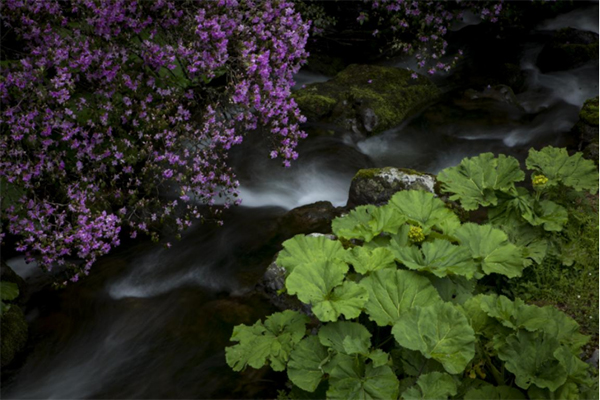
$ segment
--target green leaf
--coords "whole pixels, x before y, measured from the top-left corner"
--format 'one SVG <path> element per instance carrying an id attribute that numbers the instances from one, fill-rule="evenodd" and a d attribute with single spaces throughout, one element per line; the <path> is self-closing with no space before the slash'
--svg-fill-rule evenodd
<path id="1" fill-rule="evenodd" d="M 276 260 L 276 264 L 286 269 L 288 273 L 292 272 L 297 265 L 311 263 L 323 260 L 343 260 L 345 252 L 340 242 L 331 240 L 324 236 L 312 237 L 301 235 L 297 235 L 283 243 L 283 249 L 279 254 Z"/>
<path id="2" fill-rule="evenodd" d="M 411 400 L 430 399 L 434 400 L 443 399 L 448 399 L 449 396 L 453 396 L 457 394 L 457 386 L 453 377 L 446 373 L 432 372 L 420 376 L 416 382 L 416 386 L 409 389 L 402 393 L 403 400 Z"/>
<path id="3" fill-rule="evenodd" d="M 482 303 L 486 302 L 487 296 L 480 294 L 467 300 L 462 306 L 472 327 L 477 335 L 483 335 L 489 339 L 493 338 L 495 336 L 502 338 L 507 336 L 513 332 L 512 329 L 513 325 L 509 328 L 502 325 L 497 319 L 490 316 L 487 312 L 482 309 L 486 307 Z"/>
<path id="4" fill-rule="evenodd" d="M 577 384 L 572 382 L 568 382 L 563 385 L 554 391 L 550 391 L 549 389 L 542 389 L 534 385 L 531 386 L 527 392 L 530 399 L 543 400 L 541 399 L 556 400 L 556 399 L 565 400 L 591 399 L 594 397 L 580 396 L 580 392 Z"/>
<path id="5" fill-rule="evenodd" d="M 513 224 L 513 221 L 520 221 L 521 217 L 528 221 L 533 218 L 533 209 L 535 200 L 530 194 L 528 190 L 519 186 L 512 194 L 504 194 L 500 193 L 498 199 L 498 203 L 496 207 L 490 207 L 488 211 L 488 216 L 491 224 L 503 226 L 507 224 Z"/>
<path id="6" fill-rule="evenodd" d="M 474 210 L 481 206 L 497 205 L 498 200 L 496 191 L 510 193 L 515 191 L 514 183 L 524 180 L 525 174 L 520 169 L 518 161 L 514 158 L 501 155 L 496 159 L 492 153 L 485 153 L 476 157 L 463 159 L 458 166 L 444 169 L 438 175 L 437 180 L 443 183 L 442 190 L 449 193 L 454 193 L 449 199 L 454 200 L 459 200 L 465 211 Z"/>
<path id="7" fill-rule="evenodd" d="M 421 352 L 407 349 L 403 347 L 399 347 L 396 349 L 392 350 L 392 355 L 394 364 L 399 371 L 401 371 L 400 375 L 407 375 L 417 377 L 424 373 L 435 372 L 433 371 L 441 372 L 445 371 L 442 365 L 435 360 L 426 358 Z M 410 384 L 409 387 L 414 385 Z"/>
<path id="8" fill-rule="evenodd" d="M 583 158 L 583 154 L 578 152 L 572 156 L 569 156 L 566 149 L 549 146 L 539 151 L 530 149 L 526 164 L 527 168 L 538 172 L 548 178 L 547 186 L 554 186 L 560 183 L 579 191 L 588 190 L 591 194 L 595 194 L 598 190 L 598 171 L 593 161 L 589 160 Z"/>
<path id="9" fill-rule="evenodd" d="M 562 346 L 553 353 L 555 357 L 565 369 L 568 379 L 576 383 L 591 385 L 592 383 L 591 378 L 589 373 L 590 365 L 583 361 L 569 350 L 566 346 Z"/>
<path id="10" fill-rule="evenodd" d="M 330 374 L 330 385 L 327 394 L 327 399 L 339 399 L 343 400 L 354 399 L 396 399 L 398 395 L 398 389 L 399 383 L 397 377 L 389 366 L 385 366 L 375 367 L 370 364 L 365 364 L 359 359 L 341 354 L 337 363 Z"/>
<path id="11" fill-rule="evenodd" d="M 504 232 L 489 225 L 479 225 L 472 223 L 466 223 L 455 231 L 455 235 L 460 241 L 462 245 L 467 247 L 470 251 L 474 260 L 478 263 L 486 274 L 497 273 L 505 275 L 511 278 L 521 276 L 523 268 L 524 259 L 521 251 L 513 244 L 509 242 L 507 236 Z"/>
<path id="12" fill-rule="evenodd" d="M 266 319 L 264 324 L 259 320 L 252 326 L 241 325 L 235 326 L 230 340 L 240 343 L 226 348 L 226 362 L 235 371 L 241 371 L 248 365 L 253 368 L 260 368 L 269 362 L 274 371 L 283 371 L 287 362 L 292 348 L 304 337 L 306 330 L 305 324 L 310 320 L 307 316 L 294 311 L 287 310 L 280 313 L 273 314 Z"/>
<path id="13" fill-rule="evenodd" d="M 478 296 L 481 309 L 491 317 L 497 319 L 502 325 L 516 330 L 519 328 L 519 324 L 516 320 L 516 316 L 518 312 L 519 307 L 523 306 L 524 302 L 520 299 L 516 299 L 514 302 L 504 296 L 500 296 L 493 294 L 489 295 L 482 295 Z"/>
<path id="14" fill-rule="evenodd" d="M 414 270 L 429 272 L 439 277 L 444 277 L 448 275 L 461 275 L 471 279 L 478 270 L 478 266 L 472 261 L 471 254 L 464 246 L 456 246 L 445 240 L 439 240 L 437 239 L 432 242 L 425 242 L 420 249 L 414 246 L 406 247 L 397 249 L 395 253 L 397 258 L 407 267 Z"/>
<path id="15" fill-rule="evenodd" d="M 541 388 L 547 388 L 553 391 L 555 390 L 566 382 L 567 372 L 564 366 L 554 357 L 554 353 L 560 346 L 558 341 L 545 333 L 520 331 L 507 337 L 504 343 L 497 345 L 498 357 L 505 362 L 505 368 L 516 376 L 516 384 L 523 389 L 527 389 L 533 384 Z"/>
<path id="16" fill-rule="evenodd" d="M 528 399 L 522 392 L 515 388 L 512 388 L 508 386 L 497 386 L 487 385 L 480 388 L 471 390 L 466 393 L 464 399 L 467 400 L 513 400 Z"/>
<path id="17" fill-rule="evenodd" d="M 524 257 L 528 258 L 534 261 L 538 264 L 541 264 L 547 253 L 548 249 L 548 240 L 543 236 L 539 228 L 531 226 L 531 225 L 525 222 L 521 223 L 512 221 L 513 223 L 503 225 L 500 227 L 508 236 L 510 241 L 522 249 Z"/>
<path id="18" fill-rule="evenodd" d="M 321 380 L 324 373 L 322 367 L 327 361 L 329 356 L 327 349 L 321 344 L 316 336 L 309 336 L 298 343 L 290 355 L 287 371 L 288 378 L 292 381 L 293 384 L 306 391 L 310 392 L 314 392 Z"/>
<path id="19" fill-rule="evenodd" d="M 566 209 L 558 204 L 548 200 L 542 200 L 535 204 L 534 211 L 531 218 L 527 220 L 535 226 L 543 226 L 544 230 L 549 231 L 557 232 L 561 231 L 568 220 L 568 213 Z"/>
<path id="20" fill-rule="evenodd" d="M 442 225 L 446 227 L 453 226 L 460 223 L 458 218 L 452 211 L 445 207 L 445 203 L 433 194 L 429 192 L 418 190 L 408 190 L 395 193 L 388 203 L 388 207 L 393 207 L 403 215 L 405 215 L 407 220 L 412 224 L 420 226 L 427 236 L 433 227 Z"/>
<path id="21" fill-rule="evenodd" d="M 385 352 L 380 349 L 376 349 L 371 352 L 368 356 L 369 359 L 371 359 L 374 367 L 378 367 L 380 366 L 387 365 L 389 361 L 389 354 Z"/>
<path id="22" fill-rule="evenodd" d="M 332 221 L 332 231 L 336 236 L 348 239 L 359 239 L 368 242 L 383 232 L 392 233 L 396 233 L 401 225 L 405 223 L 406 218 L 393 209 L 386 206 L 378 207 L 371 205 L 357 207 L 347 215 L 337 218 Z"/>
<path id="23" fill-rule="evenodd" d="M 340 286 L 335 288 L 332 294 L 325 297 L 320 301 L 313 302 L 312 310 L 316 317 L 322 322 L 335 321 L 343 314 L 348 319 L 358 318 L 368 298 L 368 293 L 364 288 L 353 282 L 347 281 Z"/>
<path id="24" fill-rule="evenodd" d="M 469 299 L 473 297 L 473 293 L 475 289 L 475 280 L 469 280 L 461 276 L 456 276 L 440 278 L 433 276 L 428 277 L 428 278 L 432 284 L 437 290 L 441 298 L 446 302 L 451 302 L 457 304 L 462 304 Z"/>
<path id="25" fill-rule="evenodd" d="M 400 316 L 408 311 L 416 305 L 425 306 L 441 302 L 439 295 L 427 278 L 420 276 L 416 272 L 401 270 L 384 269 L 375 272 L 360 281 L 359 285 L 365 288 L 369 294 L 369 299 L 365 307 L 370 319 L 374 321 L 380 326 L 392 325 Z"/>
<path id="26" fill-rule="evenodd" d="M 395 323 L 392 329 L 392 333 L 398 343 L 402 346 L 412 350 L 419 350 L 425 357 L 435 359 L 443 365 L 446 371 L 452 374 L 457 374 L 463 372 L 468 362 L 475 356 L 475 337 L 474 332 L 465 315 L 450 303 L 439 303 L 428 307 L 416 306 L 412 308 Z"/>
<path id="27" fill-rule="evenodd" d="M 1 281 L 0 284 L 0 297 L 2 301 L 8 301 L 13 300 L 18 297 L 19 293 L 18 287 L 17 284 L 11 282 Z"/>
<path id="28" fill-rule="evenodd" d="M 370 339 L 372 335 L 363 325 L 355 322 L 339 321 L 327 324 L 322 326 L 319 331 L 318 336 L 320 343 L 326 347 L 330 347 L 339 353 L 344 353 L 349 355 L 356 354 L 368 354 L 371 344 Z"/>
<path id="29" fill-rule="evenodd" d="M 347 253 L 345 261 L 353 266 L 356 271 L 361 274 L 366 274 L 380 269 L 389 268 L 395 268 L 396 264 L 394 259 L 394 255 L 388 248 L 377 248 L 370 250 L 363 247 L 356 247 Z"/>

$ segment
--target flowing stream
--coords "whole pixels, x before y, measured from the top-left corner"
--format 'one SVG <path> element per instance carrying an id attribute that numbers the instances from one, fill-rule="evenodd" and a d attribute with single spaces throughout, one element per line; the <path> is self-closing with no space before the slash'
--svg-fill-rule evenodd
<path id="1" fill-rule="evenodd" d="M 523 160 L 531 146 L 562 145 L 569 141 L 568 132 L 577 120 L 578 112 L 585 100 L 598 95 L 598 61 L 573 70 L 543 74 L 535 67 L 535 60 L 541 49 L 540 42 L 525 38 L 520 58 L 527 90 L 515 96 L 519 104 L 491 104 L 488 108 L 456 113 L 462 100 L 457 93 L 469 87 L 452 88 L 451 75 L 438 78 L 440 86 L 449 88 L 441 100 L 425 109 L 402 125 L 376 136 L 358 141 L 352 137 L 310 137 L 299 147 L 300 158 L 291 168 L 285 169 L 268 157 L 268 146 L 260 139 L 250 138 L 231 156 L 241 182 L 242 205 L 226 213 L 224 227 L 196 226 L 169 250 L 142 241 L 124 245 L 114 253 L 98 262 L 89 278 L 62 291 L 44 291 L 27 311 L 31 337 L 27 355 L 2 383 L 2 397 L 8 399 L 157 398 L 247 398 L 276 395 L 275 389 L 286 376 L 264 370 L 233 373 L 225 363 L 224 350 L 234 325 L 241 323 L 249 324 L 275 310 L 265 299 L 249 293 L 278 247 L 278 219 L 290 209 L 322 200 L 341 206 L 345 205 L 351 179 L 358 169 L 379 166 L 396 166 L 434 173 L 460 162 L 462 158 L 488 151 L 509 154 Z M 598 3 L 542 23 L 537 31 L 551 31 L 567 26 L 598 32 Z M 7 261 L 17 272 L 31 281 L 39 278 L 39 272 L 16 258 Z M 297 85 L 326 80 L 324 76 L 312 73 L 299 73 Z M 465 44 L 467 57 L 477 57 L 477 49 Z"/>

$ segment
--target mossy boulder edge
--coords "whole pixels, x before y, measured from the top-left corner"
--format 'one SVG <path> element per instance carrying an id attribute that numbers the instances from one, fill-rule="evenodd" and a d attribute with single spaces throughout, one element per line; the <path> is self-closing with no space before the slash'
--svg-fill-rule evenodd
<path id="1" fill-rule="evenodd" d="M 440 91 L 427 77 L 419 75 L 417 79 L 412 79 L 412 71 L 391 67 L 352 64 L 328 82 L 310 84 L 292 95 L 305 116 L 312 122 L 329 122 L 351 131 L 368 135 L 373 135 L 398 125 L 424 105 L 438 98 Z"/>

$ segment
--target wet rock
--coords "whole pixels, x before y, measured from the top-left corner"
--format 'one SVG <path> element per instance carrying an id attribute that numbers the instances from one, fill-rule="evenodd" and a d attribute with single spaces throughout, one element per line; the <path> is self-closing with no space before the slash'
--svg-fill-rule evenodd
<path id="1" fill-rule="evenodd" d="M 331 232 L 331 221 L 336 217 L 340 215 L 340 211 L 333 206 L 329 201 L 321 201 L 316 203 L 310 204 L 295 208 L 284 215 L 280 218 L 279 222 L 282 234 L 286 237 L 291 237 L 297 234 L 307 234 L 313 232 L 327 233 Z"/>
<path id="2" fill-rule="evenodd" d="M 310 316 L 313 315 L 310 306 L 299 301 L 296 296 L 291 296 L 283 291 L 285 286 L 286 272 L 285 268 L 273 261 L 266 270 L 261 280 L 256 286 L 255 291 L 268 298 L 271 303 L 280 310 L 295 310 Z M 326 234 L 314 232 L 306 235 L 310 237 L 317 237 L 324 236 L 331 240 L 337 240 L 336 236 L 331 234 Z M 273 258 L 276 260 L 277 256 Z"/>
<path id="3" fill-rule="evenodd" d="M 425 190 L 435 194 L 436 179 L 434 175 L 423 173 L 408 169 L 404 169 L 389 167 L 382 168 L 364 169 L 359 171 L 352 180 L 350 188 L 347 206 L 351 208 L 361 205 L 371 204 L 380 205 L 387 203 L 390 198 L 397 192 L 403 190 Z"/>
<path id="4" fill-rule="evenodd" d="M 396 68 L 371 65 L 360 65 L 352 64 L 329 81 L 311 84 L 293 94 L 304 115 L 311 121 L 330 122 L 352 132 L 368 135 L 376 134 L 399 124 L 422 106 L 436 99 L 439 95 L 439 90 L 428 78 L 421 76 L 417 79 L 412 79 L 410 71 Z"/>
<path id="5" fill-rule="evenodd" d="M 1 344 L 0 359 L 1 367 L 3 368 L 9 364 L 14 358 L 17 353 L 23 349 L 27 341 L 28 333 L 28 327 L 22 310 L 15 304 L 13 304 L 8 311 L 3 314 L 0 318 L 0 330 L 2 334 L 0 340 Z"/>
<path id="6" fill-rule="evenodd" d="M 509 86 L 500 84 L 501 85 L 489 86 L 481 91 L 479 91 L 472 89 L 467 89 L 463 94 L 462 98 L 455 100 L 455 104 L 459 105 L 466 109 L 475 109 L 482 108 L 482 106 L 485 102 L 496 103 L 502 103 L 517 107 L 521 107 L 513 91 Z"/>
<path id="7" fill-rule="evenodd" d="M 307 315 L 312 315 L 311 307 L 298 300 L 296 296 L 292 296 L 282 292 L 285 286 L 286 270 L 275 262 L 273 262 L 268 267 L 262 279 L 256 286 L 256 291 L 269 299 L 270 302 L 276 307 L 281 310 L 295 310 L 303 313 Z"/>
<path id="8" fill-rule="evenodd" d="M 475 137 L 496 136 L 505 132 L 507 128 L 519 128 L 527 121 L 527 114 L 516 98 L 511 88 L 505 85 L 488 86 L 482 90 L 468 89 L 464 91 L 454 91 L 447 94 L 447 101 L 440 102 L 430 107 L 412 122 L 420 125 L 425 129 L 437 135 L 447 135 L 451 137 Z"/>
<path id="9" fill-rule="evenodd" d="M 544 47 L 540 53 L 537 60 L 537 65 L 541 72 L 558 71 L 572 69 L 580 66 L 589 61 L 598 59 L 598 34 L 594 32 L 582 31 L 572 28 L 565 28 L 556 32 L 552 38 Z"/>

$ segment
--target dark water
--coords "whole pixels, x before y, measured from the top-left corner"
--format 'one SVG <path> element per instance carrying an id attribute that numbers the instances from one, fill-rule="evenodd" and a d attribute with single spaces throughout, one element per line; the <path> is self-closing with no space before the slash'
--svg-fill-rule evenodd
<path id="1" fill-rule="evenodd" d="M 197 226 L 169 250 L 143 243 L 123 248 L 98 262 L 89 278 L 60 292 L 47 293 L 28 312 L 32 338 L 28 355 L 19 368 L 2 382 L 2 398 L 80 399 L 85 398 L 245 398 L 273 396 L 284 375 L 250 370 L 243 374 L 234 373 L 225 365 L 224 350 L 234 324 L 249 324 L 274 310 L 262 297 L 248 294 L 279 246 L 277 218 L 291 208 L 321 200 L 329 200 L 335 205 L 345 205 L 351 178 L 358 169 L 373 166 L 399 166 L 435 173 L 444 168 L 458 163 L 462 158 L 488 151 L 510 154 L 523 159 L 531 146 L 561 145 L 569 142 L 568 132 L 577 119 L 578 111 L 586 99 L 598 95 L 598 62 L 569 71 L 541 74 L 533 63 L 542 46 L 537 41 L 525 39 L 518 55 L 528 89 L 516 95 L 520 107 L 507 103 L 490 102 L 473 108 L 461 93 L 468 87 L 452 87 L 452 75 L 438 78 L 439 86 L 449 88 L 444 98 L 402 125 L 370 139 L 358 140 L 353 135 L 310 138 L 301 145 L 299 161 L 287 170 L 269 158 L 265 145 L 258 139 L 250 139 L 232 157 L 242 183 L 243 206 L 229 212 L 223 228 Z M 574 12 L 540 24 L 539 30 L 555 30 L 568 25 L 598 32 L 597 14 L 596 4 L 591 12 Z M 35 280 L 36 271 L 14 259 L 8 262 L 21 274 Z M 297 81 L 305 83 L 327 79 L 313 74 L 300 74 Z M 475 49 L 469 55 L 467 43 L 467 57 L 477 57 Z M 400 59 L 395 65 L 406 66 Z"/>

